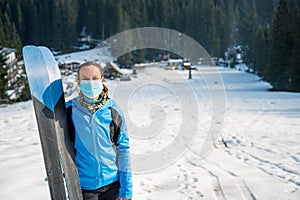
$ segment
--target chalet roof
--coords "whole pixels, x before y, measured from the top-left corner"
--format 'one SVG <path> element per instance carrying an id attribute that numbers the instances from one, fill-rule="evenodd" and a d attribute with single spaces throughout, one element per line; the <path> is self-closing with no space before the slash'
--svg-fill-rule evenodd
<path id="1" fill-rule="evenodd" d="M 16 49 L 8 48 L 5 47 L 1 49 L 0 52 L 1 53 L 5 55 L 7 55 L 14 52 L 15 53 L 18 51 Z"/>
<path id="2" fill-rule="evenodd" d="M 121 74 L 128 74 L 132 73 L 132 70 L 121 69 L 117 64 L 113 62 L 109 62 L 104 68 L 103 70 L 104 70 L 111 67 L 112 68 Z"/>

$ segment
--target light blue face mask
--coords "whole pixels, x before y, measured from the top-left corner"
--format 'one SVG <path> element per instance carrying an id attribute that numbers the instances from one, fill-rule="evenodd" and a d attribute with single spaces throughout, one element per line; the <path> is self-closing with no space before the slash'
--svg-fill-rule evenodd
<path id="1" fill-rule="evenodd" d="M 103 86 L 101 80 L 81 80 L 80 83 L 80 89 L 83 94 L 87 97 L 92 99 L 97 97 L 101 92 L 103 90 Z"/>

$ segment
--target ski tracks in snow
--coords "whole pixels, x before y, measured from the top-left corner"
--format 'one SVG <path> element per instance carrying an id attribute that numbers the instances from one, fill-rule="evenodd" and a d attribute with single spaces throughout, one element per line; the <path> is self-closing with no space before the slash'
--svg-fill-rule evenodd
<path id="1" fill-rule="evenodd" d="M 292 153 L 287 153 L 280 150 L 272 149 L 272 147 L 268 147 L 265 145 L 261 145 L 256 143 L 254 144 L 248 141 L 241 136 L 238 137 L 233 135 L 232 139 L 232 143 L 230 149 L 226 149 L 226 152 L 230 155 L 240 160 L 245 163 L 254 167 L 266 174 L 279 179 L 294 186 L 299 189 L 300 185 L 300 165 L 299 158 L 297 154 L 293 155 L 289 155 Z M 234 149 L 233 145 L 235 145 L 240 147 Z"/>
<path id="2" fill-rule="evenodd" d="M 248 81 L 244 84 L 239 84 L 237 89 L 235 80 L 236 74 L 228 70 L 224 79 L 226 91 L 226 114 L 223 128 L 221 132 L 228 146 L 226 149 L 223 144 L 219 144 L 204 160 L 198 155 L 201 138 L 196 138 L 193 144 L 185 155 L 185 159 L 178 161 L 168 169 L 162 171 L 162 177 L 169 177 L 160 179 L 159 174 L 139 182 L 140 189 L 149 194 L 149 199 L 158 199 L 154 196 L 165 197 L 160 199 L 170 199 L 175 193 L 176 199 L 185 199 L 189 200 L 208 199 L 224 200 L 239 199 L 245 200 L 268 199 L 300 199 L 300 164 L 299 141 L 294 139 L 300 134 L 296 131 L 300 128 L 299 117 L 299 101 L 298 96 L 294 94 L 266 92 L 266 86 L 258 81 L 256 77 L 245 74 L 240 81 Z M 208 96 L 200 77 L 196 77 L 191 84 L 197 95 L 199 102 L 201 125 L 198 130 L 202 133 L 206 131 L 209 123 L 209 112 L 207 112 L 211 107 Z"/>
<path id="3" fill-rule="evenodd" d="M 204 190 L 203 196 L 207 197 L 209 191 L 214 194 L 207 199 L 299 199 L 300 195 L 300 165 L 299 140 L 295 140 L 299 135 L 299 97 L 295 94 L 265 92 L 266 88 L 260 86 L 254 90 L 248 87 L 252 85 L 244 84 L 237 90 L 227 90 L 226 117 L 222 133 L 229 148 L 219 145 L 208 157 L 201 161 L 200 155 L 197 157 L 197 150 L 195 151 L 195 147 L 190 147 L 191 155 L 186 156 L 187 160 L 193 165 L 206 171 L 209 178 L 206 183 L 210 185 L 213 190 Z M 228 80 L 232 81 L 235 77 L 230 77 L 227 81 L 225 76 L 224 80 L 226 89 L 228 89 Z M 259 84 L 259 81 L 252 79 L 253 84 Z M 200 189 L 206 188 L 203 185 Z"/>
<path id="4" fill-rule="evenodd" d="M 204 191 L 203 196 L 205 199 L 228 200 L 233 199 L 250 200 L 254 200 L 256 199 L 255 195 L 248 186 L 245 180 L 233 171 L 226 169 L 222 167 L 222 163 L 208 161 L 207 159 L 203 160 L 198 159 L 190 155 L 187 155 L 187 159 L 190 164 L 195 167 L 204 171 L 200 179 L 202 183 L 200 189 Z"/>
<path id="5" fill-rule="evenodd" d="M 274 97 L 267 96 L 245 100 L 243 107 L 235 108 L 231 111 L 227 113 L 227 120 L 223 131 L 229 148 L 224 149 L 227 155 L 254 169 L 258 171 L 260 175 L 258 185 L 262 185 L 270 182 L 276 192 L 269 197 L 278 199 L 280 196 L 291 199 L 299 199 L 300 195 L 300 166 L 299 141 L 294 138 L 300 134 L 296 131 L 299 126 L 299 119 L 295 115 L 293 107 L 297 108 L 297 102 L 289 102 L 291 109 L 284 106 L 288 101 L 272 93 L 267 94 Z M 272 179 L 280 180 L 281 184 L 272 184 Z M 250 106 L 250 102 L 255 100 L 258 103 Z M 233 125 L 238 123 L 239 126 Z M 236 129 L 231 128 L 236 126 Z"/>

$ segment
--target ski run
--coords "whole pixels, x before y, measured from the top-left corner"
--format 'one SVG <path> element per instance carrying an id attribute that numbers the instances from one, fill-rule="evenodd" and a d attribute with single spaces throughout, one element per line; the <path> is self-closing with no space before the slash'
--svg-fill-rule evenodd
<path id="1" fill-rule="evenodd" d="M 270 199 L 300 199 L 300 93 L 280 92 L 269 92 L 270 85 L 255 75 L 233 69 L 203 66 L 196 66 L 197 70 L 193 71 L 193 79 L 188 80 L 188 71 L 165 70 L 162 66 L 146 67 L 138 72 L 137 77 L 127 81 L 105 80 L 109 90 L 110 97 L 118 103 L 126 115 L 131 142 L 134 199 L 141 200 L 185 199 L 189 200 L 208 199 L 233 200 Z M 20 199 L 29 199 L 33 200 L 50 199 L 41 149 L 32 101 L 9 105 L 0 107 L 0 198 L 13 200 Z M 200 154 L 202 144 L 210 126 L 212 116 L 213 102 L 205 77 L 214 73 L 220 73 L 223 82 L 215 82 L 223 85 L 225 94 L 224 121 L 220 122 L 222 126 L 218 134 L 218 138 L 204 159 Z M 184 120 L 196 115 L 195 131 L 183 134 L 194 134 L 192 143 L 179 151 L 178 156 L 171 159 L 161 167 L 158 163 L 148 163 L 153 152 L 164 152 L 165 147 L 174 143 L 177 135 L 181 129 L 185 130 Z M 77 95 L 76 80 L 74 74 L 63 79 L 67 100 Z M 195 110 L 186 111 L 181 98 L 186 98 L 195 104 Z M 193 95 L 183 95 L 188 89 L 192 89 Z M 142 164 L 147 165 L 143 171 Z M 143 138 L 142 132 L 148 136 Z M 227 146 L 222 141 L 222 137 Z"/>

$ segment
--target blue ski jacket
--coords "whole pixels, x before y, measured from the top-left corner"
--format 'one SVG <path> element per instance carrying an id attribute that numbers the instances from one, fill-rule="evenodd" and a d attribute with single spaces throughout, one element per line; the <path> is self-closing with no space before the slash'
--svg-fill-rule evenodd
<path id="1" fill-rule="evenodd" d="M 123 114 L 120 109 L 114 101 L 110 99 L 94 113 L 90 113 L 86 108 L 81 105 L 77 98 L 67 102 L 67 108 L 72 107 L 71 118 L 74 125 L 75 139 L 74 146 L 76 153 L 76 163 L 78 170 L 81 188 L 85 190 L 94 190 L 112 183 L 118 180 L 120 181 L 120 198 L 132 198 L 132 182 L 130 162 L 129 141 L 126 125 Z"/>

